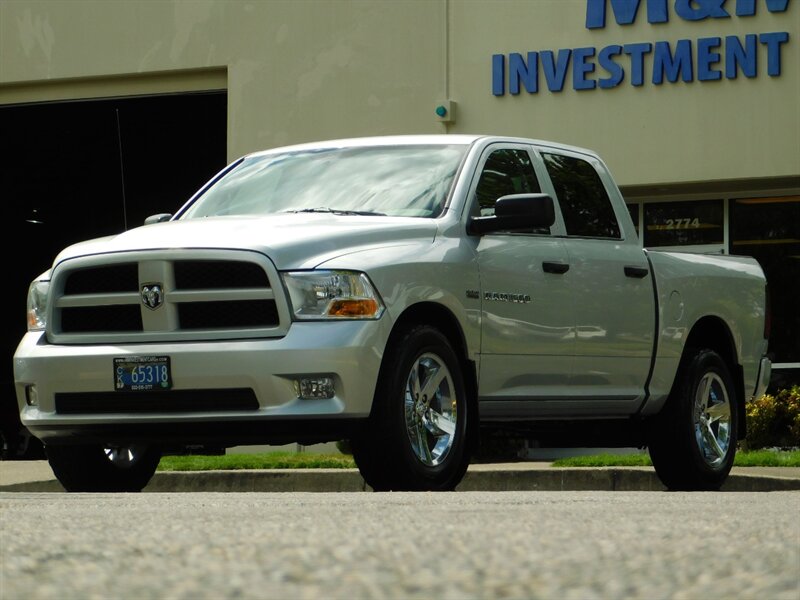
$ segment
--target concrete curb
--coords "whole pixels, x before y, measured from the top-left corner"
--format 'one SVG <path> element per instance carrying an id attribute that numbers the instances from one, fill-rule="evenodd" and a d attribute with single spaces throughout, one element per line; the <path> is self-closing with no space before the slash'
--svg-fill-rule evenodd
<path id="1" fill-rule="evenodd" d="M 371 491 L 356 469 L 314 469 L 280 470 L 205 471 L 197 472 L 158 472 L 143 492 L 177 493 L 192 492 L 350 492 Z M 494 469 L 485 467 L 469 471 L 456 491 L 664 491 L 665 489 L 652 469 L 644 468 L 504 468 Z M 738 474 L 732 473 L 723 487 L 723 491 L 762 492 L 800 490 L 800 478 L 752 474 Z M 64 492 L 58 481 L 52 479 L 44 481 L 32 481 L 0 486 L 0 492 Z"/>

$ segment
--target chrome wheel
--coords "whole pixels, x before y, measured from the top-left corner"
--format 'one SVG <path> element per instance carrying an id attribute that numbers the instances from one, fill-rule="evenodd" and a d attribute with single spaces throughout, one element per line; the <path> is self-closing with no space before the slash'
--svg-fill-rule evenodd
<path id="1" fill-rule="evenodd" d="M 417 358 L 406 379 L 404 396 L 406 432 L 414 454 L 420 462 L 429 467 L 440 465 L 446 458 L 453 446 L 457 430 L 457 404 L 456 391 L 451 374 L 443 360 L 434 353 L 425 353 Z"/>
<path id="2" fill-rule="evenodd" d="M 120 446 L 118 447 L 107 447 L 103 449 L 106 457 L 115 467 L 123 469 L 129 469 L 137 463 L 144 452 L 145 448 L 140 446 Z"/>
<path id="3" fill-rule="evenodd" d="M 445 335 L 434 326 L 420 323 L 406 326 L 395 334 L 385 353 L 369 420 L 351 441 L 354 459 L 365 482 L 375 491 L 454 491 L 466 472 L 469 464 L 472 434 L 478 434 L 470 420 L 472 399 L 462 369 L 462 361 Z"/>
<path id="4" fill-rule="evenodd" d="M 706 464 L 713 468 L 720 466 L 726 458 L 731 442 L 731 407 L 728 391 L 721 377 L 716 372 L 707 372 L 700 381 L 696 391 L 693 411 L 695 438 L 702 457 Z"/>

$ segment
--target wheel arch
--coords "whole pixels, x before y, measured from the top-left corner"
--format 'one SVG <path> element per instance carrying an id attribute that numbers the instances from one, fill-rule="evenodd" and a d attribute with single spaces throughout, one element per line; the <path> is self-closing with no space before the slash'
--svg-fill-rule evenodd
<path id="1" fill-rule="evenodd" d="M 716 352 L 726 364 L 734 381 L 735 392 L 737 396 L 738 438 L 742 441 L 746 435 L 746 419 L 743 369 L 739 361 L 737 349 L 732 332 L 728 326 L 721 318 L 714 316 L 705 316 L 698 320 L 691 329 L 684 348 L 684 355 L 690 349 L 707 348 Z"/>
<path id="2" fill-rule="evenodd" d="M 468 424 L 468 448 L 471 453 L 477 451 L 479 440 L 479 419 L 477 395 L 477 371 L 474 361 L 470 359 L 466 336 L 457 318 L 446 306 L 433 302 L 424 301 L 410 305 L 404 310 L 395 322 L 387 342 L 387 348 L 396 343 L 409 328 L 418 325 L 428 325 L 441 331 L 452 345 L 461 362 L 469 409 L 470 418 Z M 381 377 L 385 366 L 381 364 Z"/>

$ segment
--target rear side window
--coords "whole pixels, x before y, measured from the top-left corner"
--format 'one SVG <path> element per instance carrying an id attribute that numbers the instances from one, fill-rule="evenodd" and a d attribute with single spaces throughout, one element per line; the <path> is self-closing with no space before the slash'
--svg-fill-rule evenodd
<path id="1" fill-rule="evenodd" d="M 544 162 L 554 187 L 565 223 L 567 235 L 579 237 L 609 238 L 620 239 L 620 229 L 609 197 L 595 168 L 587 161 L 570 156 L 542 153 Z"/>

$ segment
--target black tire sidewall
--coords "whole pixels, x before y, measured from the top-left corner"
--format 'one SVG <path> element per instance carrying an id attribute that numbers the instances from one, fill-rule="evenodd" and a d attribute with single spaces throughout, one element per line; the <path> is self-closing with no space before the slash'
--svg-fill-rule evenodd
<path id="1" fill-rule="evenodd" d="M 116 465 L 107 457 L 102 445 L 59 445 L 44 447 L 50 466 L 59 481 L 68 492 L 140 492 L 147 484 L 155 472 L 162 454 L 156 447 L 144 447 L 134 463 L 124 468 Z"/>
<path id="2" fill-rule="evenodd" d="M 708 349 L 687 349 L 679 367 L 674 387 L 661 413 L 655 420 L 651 444 L 651 455 L 657 474 L 669 490 L 718 490 L 726 479 L 733 465 L 736 450 L 738 421 L 738 397 L 729 369 L 718 353 Z M 717 374 L 725 387 L 730 405 L 730 431 L 729 446 L 725 459 L 717 467 L 713 467 L 705 461 L 695 435 L 694 418 L 694 401 L 701 380 L 709 373 Z"/>
<path id="3" fill-rule="evenodd" d="M 737 441 L 738 412 L 736 392 L 731 376 L 723 360 L 714 351 L 703 351 L 698 353 L 690 364 L 688 381 L 690 394 L 685 394 L 683 410 L 687 428 L 688 444 L 691 449 L 695 467 L 702 476 L 717 481 L 722 482 L 732 468 Z M 709 373 L 713 373 L 719 376 L 725 387 L 730 408 L 730 432 L 729 445 L 725 459 L 718 467 L 713 467 L 706 462 L 695 436 L 693 415 L 695 395 L 702 379 Z"/>
<path id="4" fill-rule="evenodd" d="M 387 423 L 389 431 L 398 451 L 396 455 L 398 474 L 407 489 L 436 490 L 452 490 L 462 478 L 468 462 L 466 451 L 468 408 L 462 365 L 447 338 L 435 328 L 428 326 L 422 326 L 412 329 L 404 336 L 390 360 L 391 370 L 386 382 L 385 395 Z M 456 431 L 452 446 L 441 464 L 432 467 L 424 464 L 417 458 L 411 446 L 405 421 L 405 387 L 409 374 L 419 358 L 425 354 L 432 354 L 439 358 L 448 369 L 453 383 L 457 406 Z"/>

